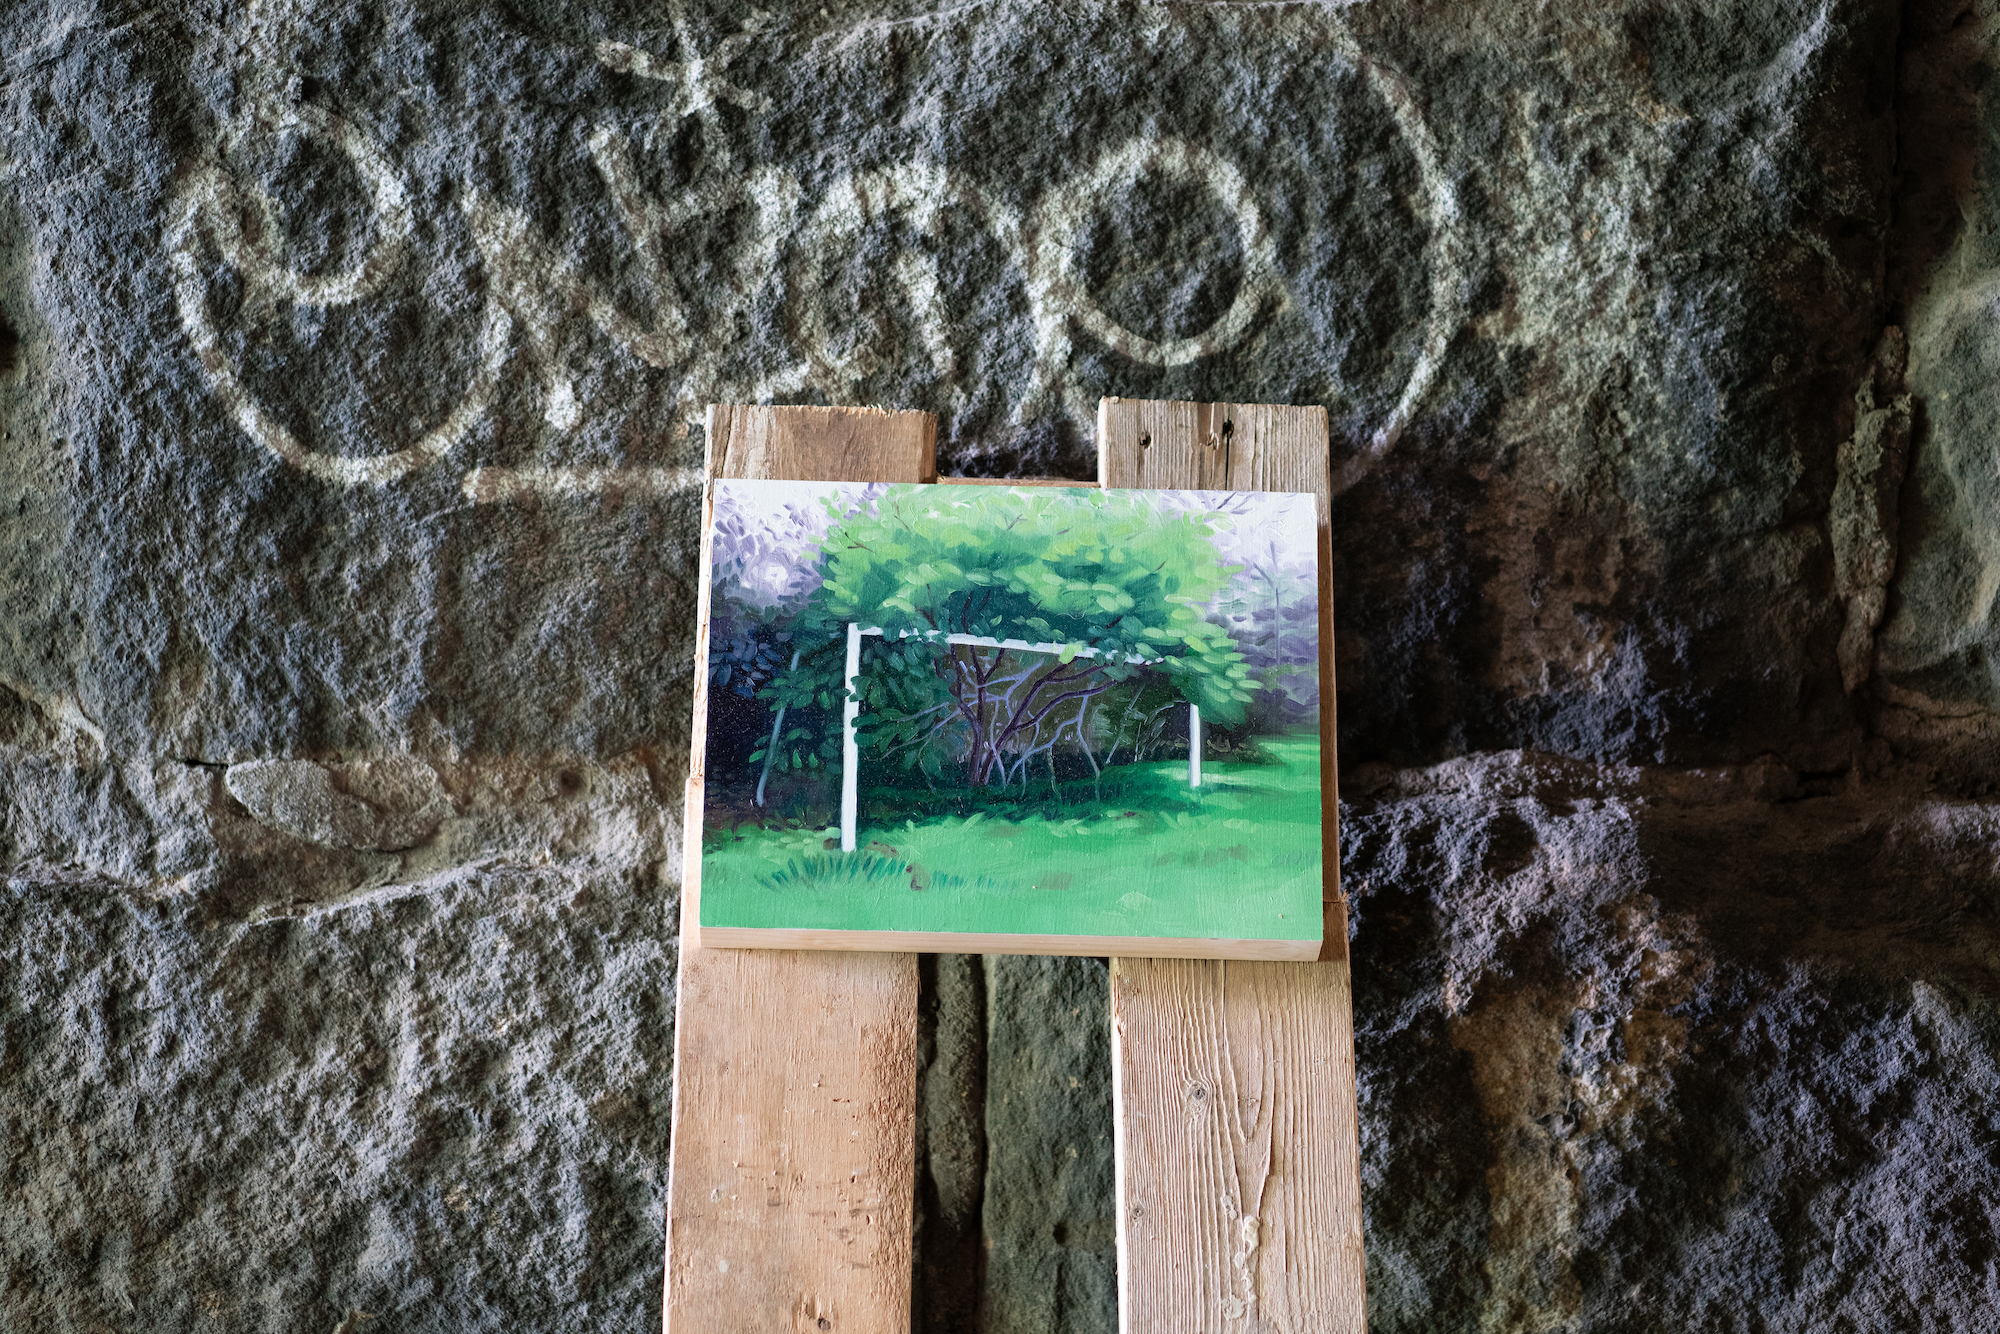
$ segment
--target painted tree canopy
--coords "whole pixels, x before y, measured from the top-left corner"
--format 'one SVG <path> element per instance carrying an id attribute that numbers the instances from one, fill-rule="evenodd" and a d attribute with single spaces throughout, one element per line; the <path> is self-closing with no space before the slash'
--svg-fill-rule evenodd
<path id="1" fill-rule="evenodd" d="M 1118 756 L 1128 764 L 1185 742 L 1175 703 L 1198 705 L 1204 726 L 1261 735 L 1308 725 L 1316 702 L 1312 553 L 1267 497 L 1053 488 L 843 487 L 833 494 L 806 484 L 732 483 L 759 496 L 719 505 L 713 540 L 710 681 L 743 703 L 729 705 L 736 764 L 750 766 L 759 809 L 771 776 L 836 762 L 849 624 L 867 630 L 855 691 L 863 771 L 886 783 L 898 769 L 986 790 L 1025 780 L 1028 763 L 1092 780 Z"/>
<path id="2" fill-rule="evenodd" d="M 973 783 L 1005 782 L 1008 757 L 1052 745 L 1066 724 L 1081 738 L 1086 703 L 1147 669 L 1161 672 L 1190 700 L 1221 723 L 1240 722 L 1249 699 L 1248 669 L 1230 634 L 1203 613 L 1237 570 L 1223 564 L 1210 538 L 1216 518 L 1193 513 L 1165 514 L 1131 496 L 1092 492 L 941 487 L 892 493 L 848 515 L 829 532 L 821 545 L 821 583 L 808 608 L 825 625 L 864 622 L 890 639 L 916 642 L 884 656 L 912 680 L 876 679 L 863 704 L 875 704 L 871 741 L 907 752 L 925 747 L 956 752 Z M 1053 653 L 941 642 L 953 634 L 1061 646 Z"/>
<path id="3" fill-rule="evenodd" d="M 1235 569 L 1224 565 L 1209 537 L 1214 519 L 1198 514 L 1166 515 L 1123 494 L 934 487 L 926 492 L 893 494 L 843 520 L 822 542 L 822 583 L 812 602 L 831 621 L 867 621 L 893 636 L 945 633 L 1063 644 L 1058 665 L 1074 667 L 1078 649 L 1095 649 L 1095 670 L 1110 672 L 1143 658 L 1177 679 L 1185 696 L 1223 719 L 1239 718 L 1249 698 L 1244 661 L 1227 630 L 1206 620 L 1203 609 L 1226 586 Z"/>

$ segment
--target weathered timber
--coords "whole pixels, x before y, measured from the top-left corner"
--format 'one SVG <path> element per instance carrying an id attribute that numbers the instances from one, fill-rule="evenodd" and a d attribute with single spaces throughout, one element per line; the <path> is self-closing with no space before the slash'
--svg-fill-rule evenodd
<path id="1" fill-rule="evenodd" d="M 719 1334 L 723 1331 L 873 1334 L 909 1329 L 918 1026 L 918 974 L 914 955 L 702 948 L 698 912 L 709 587 L 705 526 L 685 833 L 686 846 L 670 1159 L 665 1326 L 669 1334 Z M 706 476 L 917 482 L 934 478 L 935 419 L 926 413 L 848 409 L 717 406 L 710 414 Z"/>
<path id="2" fill-rule="evenodd" d="M 927 412 L 865 408 L 751 405 L 713 405 L 710 412 L 706 473 L 708 477 L 866 482 L 928 482 L 937 480 L 935 461 L 936 417 Z"/>
<path id="3" fill-rule="evenodd" d="M 1245 1330 L 1283 1334 L 1360 1334 L 1365 1325 L 1356 1096 L 1345 909 L 1338 889 L 1327 420 L 1324 409 L 1104 399 L 1099 406 L 1099 475 L 1104 486 L 1313 492 L 1319 497 L 1321 596 L 1321 706 L 1327 933 L 1320 963 L 1264 963 L 1116 958 L 1112 970 L 1120 1319 L 1125 1334 L 1217 1334 Z"/>

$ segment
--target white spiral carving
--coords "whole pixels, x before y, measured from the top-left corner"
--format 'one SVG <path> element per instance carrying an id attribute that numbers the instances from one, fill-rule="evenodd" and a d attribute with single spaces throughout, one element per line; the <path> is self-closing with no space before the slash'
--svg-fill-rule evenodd
<path id="1" fill-rule="evenodd" d="M 655 315 L 643 323 L 572 267 L 523 215 L 466 184 L 462 207 L 490 278 L 476 370 L 457 406 L 409 446 L 372 456 L 309 451 L 257 401 L 224 348 L 204 295 L 201 240 L 243 278 L 254 311 L 285 301 L 322 308 L 349 304 L 376 293 L 405 259 L 412 225 L 406 189 L 382 147 L 347 119 L 311 105 L 284 107 L 267 91 L 252 90 L 254 132 L 315 135 L 348 157 L 364 183 L 375 229 L 365 255 L 349 269 L 329 275 L 302 274 L 283 263 L 277 210 L 265 192 L 239 182 L 217 159 L 189 172 L 173 205 L 166 239 L 181 319 L 213 394 L 248 436 L 283 462 L 339 485 L 382 485 L 442 459 L 491 408 L 507 359 L 520 350 L 541 382 L 544 419 L 559 433 L 578 427 L 583 412 L 555 336 L 561 321 L 580 313 L 637 360 L 683 373 L 683 412 L 692 417 L 710 397 L 768 400 L 809 389 L 850 402 L 892 339 L 881 313 L 873 330 L 841 329 L 821 273 L 823 257 L 844 253 L 874 228 L 900 224 L 935 240 L 948 218 L 971 220 L 1000 244 L 1023 279 L 1033 334 L 1033 364 L 1011 410 L 1019 422 L 1053 409 L 1088 421 L 1096 406 L 1066 377 L 1078 333 L 1144 366 L 1181 367 L 1232 349 L 1289 300 L 1263 207 L 1239 167 L 1209 148 L 1172 137 L 1134 137 L 1044 193 L 1025 218 L 960 173 L 923 160 L 876 168 L 839 178 L 801 219 L 801 182 L 779 167 L 738 172 L 703 195 L 664 200 L 640 188 L 633 146 L 620 130 L 599 126 L 589 135 L 589 149 L 620 222 L 635 242 Z M 1184 338 L 1155 339 L 1126 328 L 1099 306 L 1078 268 L 1073 238 L 1106 199 L 1149 175 L 1207 190 L 1238 231 L 1244 271 L 1230 306 L 1208 327 Z M 1462 318 L 1466 248 L 1455 194 L 1415 101 L 1399 75 L 1364 57 L 1335 17 L 1334 49 L 1362 69 L 1400 127 L 1425 188 L 1430 229 L 1430 301 L 1423 341 L 1397 406 L 1360 449 L 1335 467 L 1334 492 L 1345 491 L 1397 442 L 1435 379 Z M 707 295 L 741 311 L 772 282 L 783 282 L 795 360 L 742 385 L 727 370 L 728 341 L 696 322 L 675 273 L 674 236 L 696 218 L 747 205 L 757 218 L 754 236 L 735 250 L 720 293 L 710 277 Z M 679 85 L 680 101 L 670 118 L 698 116 L 726 155 L 720 101 L 756 110 L 765 100 L 720 78 L 768 20 L 757 15 L 706 57 L 672 62 L 620 43 L 602 42 L 594 54 L 610 68 Z M 684 469 L 478 469 L 466 474 L 464 492 L 482 502 L 535 492 L 566 494 L 614 485 L 670 490 L 699 480 Z M 945 398 L 963 403 L 937 260 L 923 249 L 903 247 L 890 265 Z M 676 19 L 681 44 L 693 51 L 686 23 Z M 253 47 L 270 46 L 267 25 Z"/>

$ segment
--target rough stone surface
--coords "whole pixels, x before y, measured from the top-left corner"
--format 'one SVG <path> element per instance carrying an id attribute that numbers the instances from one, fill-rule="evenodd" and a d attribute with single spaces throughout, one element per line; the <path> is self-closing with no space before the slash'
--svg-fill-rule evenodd
<path id="1" fill-rule="evenodd" d="M 1995 210 L 2000 164 L 1993 147 L 2000 106 L 1988 81 L 2000 61 L 2000 10 L 1983 3 L 1913 6 L 1903 58 L 1905 145 L 1901 173 L 1907 213 L 1891 271 L 1910 331 L 1910 387 L 1922 431 L 1909 468 L 1908 539 L 1879 646 L 1881 665 L 1879 730 L 1906 752 L 1930 759 L 1946 782 L 1961 790 L 1987 791 L 2000 759 L 2000 681 L 1993 658 L 2000 641 L 2000 498 L 1991 464 L 1995 422 L 1993 322 L 2000 262 Z"/>
<path id="2" fill-rule="evenodd" d="M 983 1224 L 987 1240 L 985 1295 L 979 1328 L 998 1334 L 1024 1334 L 1057 1329 L 1085 1334 L 1115 1334 L 1116 1322 L 1116 1216 L 1113 1187 L 1108 971 L 1101 960 L 996 956 L 986 961 L 989 1015 L 995 1016 L 988 1047 L 986 1124 L 988 1175 Z"/>
<path id="3" fill-rule="evenodd" d="M 0 1213 L 0 1324 L 46 1331 L 369 1328 L 421 1331 L 637 1329 L 657 1320 L 671 1066 L 670 1004 L 675 948 L 657 886 L 625 876 L 465 875 L 421 894 L 255 925 L 213 924 L 190 899 L 143 903 L 114 882 L 11 877 L 0 890 L 0 927 L 9 950 L 0 1002 L 0 1143 L 7 1145 Z"/>
<path id="4" fill-rule="evenodd" d="M 767 397 L 910 403 L 940 412 L 948 467 L 1092 474 L 1088 426 L 1099 393 L 1328 402 L 1337 421 L 1343 693 L 1352 746 L 1413 761 L 1501 745 L 1709 760 L 1777 750 L 1818 769 L 1847 762 L 1856 727 L 1831 649 L 1843 622 L 1825 523 L 1854 393 L 1885 321 L 1898 10 L 1892 5 L 1451 4 L 1412 24 L 1397 6 L 1017 6 L 951 15 L 856 3 L 765 12 L 262 4 L 225 18 L 191 6 L 127 26 L 48 0 L 11 17 L 5 305 L 19 334 L 4 484 L 19 514 L 0 676 L 93 721 L 114 751 L 230 762 L 378 749 L 611 753 L 680 743 L 691 608 L 693 422 L 706 401 Z"/>
<path id="5" fill-rule="evenodd" d="M 711 401 L 877 402 L 937 411 L 945 472 L 1090 475 L 1098 394 L 1325 403 L 1334 424 L 1336 625 L 1375 1330 L 1986 1330 L 1995 1301 L 1994 779 L 2000 776 L 2000 495 L 1993 471 L 1997 11 L 1992 0 L 1610 0 L 942 6 L 906 0 L 248 4 L 20 0 L 0 11 L 0 1108 L 0 1325 L 42 1329 L 645 1329 L 656 1320 L 701 407 Z M 1114 1297 L 1102 971 L 1092 962 L 927 963 L 919 1325 L 932 1330 L 1110 1329 Z"/>
<path id="6" fill-rule="evenodd" d="M 2000 1305 L 2000 1156 L 1994 1149 L 2000 1029 L 2000 815 L 1990 805 L 1867 788 L 1821 792 L 1774 764 L 1703 772 L 1609 768 L 1518 752 L 1359 775 L 1343 835 L 1355 914 L 1354 959 L 1372 1330 L 1980 1330 Z"/>
<path id="7" fill-rule="evenodd" d="M 914 1328 L 964 1331 L 977 1327 L 983 1290 L 980 1282 L 985 1250 L 982 1222 L 986 1172 L 986 1115 L 988 1031 L 984 961 L 978 955 L 923 956 L 924 1071 L 919 1087 L 916 1271 L 913 1284 Z"/>

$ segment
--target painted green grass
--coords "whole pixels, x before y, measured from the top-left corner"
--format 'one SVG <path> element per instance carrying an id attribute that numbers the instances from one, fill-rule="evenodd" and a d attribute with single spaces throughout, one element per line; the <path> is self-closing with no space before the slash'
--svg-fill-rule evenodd
<path id="1" fill-rule="evenodd" d="M 1106 799 L 1054 804 L 1016 819 L 998 809 L 859 825 L 857 852 L 845 854 L 824 847 L 837 830 L 742 829 L 708 834 L 703 849 L 701 915 L 705 926 L 1313 940 L 1321 934 L 1319 747 L 1316 736 L 1260 739 L 1263 763 L 1204 762 L 1202 788 L 1189 791 L 1185 762 L 1124 766 L 1106 774 Z"/>

